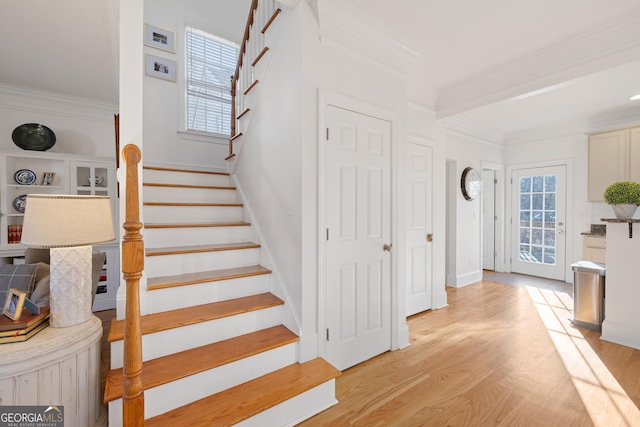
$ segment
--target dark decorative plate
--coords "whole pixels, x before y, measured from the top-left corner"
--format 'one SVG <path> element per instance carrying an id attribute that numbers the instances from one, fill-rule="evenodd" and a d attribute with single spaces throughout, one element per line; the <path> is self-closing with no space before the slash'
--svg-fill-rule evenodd
<path id="1" fill-rule="evenodd" d="M 20 169 L 14 173 L 14 179 L 18 184 L 25 185 L 30 185 L 36 183 L 36 174 L 32 171 L 28 169 Z"/>
<path id="2" fill-rule="evenodd" d="M 56 137 L 53 131 L 44 125 L 32 123 L 17 126 L 12 133 L 12 141 L 19 147 L 26 150 L 45 151 L 53 147 L 56 141 Z"/>
<path id="3" fill-rule="evenodd" d="M 22 194 L 14 199 L 13 202 L 13 207 L 20 213 L 24 213 L 25 211 L 26 203 L 26 199 L 27 195 L 26 194 Z"/>

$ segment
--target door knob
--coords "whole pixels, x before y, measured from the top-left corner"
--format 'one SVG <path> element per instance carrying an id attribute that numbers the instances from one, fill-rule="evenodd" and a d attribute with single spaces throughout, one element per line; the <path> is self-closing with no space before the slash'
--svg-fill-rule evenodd
<path id="1" fill-rule="evenodd" d="M 384 244 L 383 249 L 386 252 L 392 252 L 393 246 L 392 244 Z"/>
<path id="2" fill-rule="evenodd" d="M 433 235 L 432 233 L 428 233 L 426 237 L 426 239 L 428 242 L 432 242 L 433 240 Z"/>

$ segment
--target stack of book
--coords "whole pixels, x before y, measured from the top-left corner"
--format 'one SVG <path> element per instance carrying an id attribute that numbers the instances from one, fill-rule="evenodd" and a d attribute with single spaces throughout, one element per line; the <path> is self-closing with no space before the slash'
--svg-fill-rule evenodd
<path id="1" fill-rule="evenodd" d="M 9 244 L 13 244 L 20 243 L 21 241 L 22 229 L 22 225 L 8 225 L 8 242 Z"/>
<path id="2" fill-rule="evenodd" d="M 0 343 L 7 343 L 25 341 L 45 328 L 49 323 L 49 316 L 50 314 L 49 307 L 40 307 L 40 314 L 33 314 L 24 308 L 19 320 L 13 321 L 6 316 L 0 315 Z"/>

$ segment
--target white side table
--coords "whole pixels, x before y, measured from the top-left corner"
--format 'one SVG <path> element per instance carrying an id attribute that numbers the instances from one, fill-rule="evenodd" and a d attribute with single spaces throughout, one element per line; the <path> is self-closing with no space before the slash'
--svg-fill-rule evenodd
<path id="1" fill-rule="evenodd" d="M 90 320 L 80 325 L 64 328 L 53 328 L 49 326 L 25 342 L 0 344 L 0 405 L 51 405 L 64 406 L 65 427 L 90 427 L 95 425 L 99 415 L 100 403 L 100 339 L 102 335 L 102 322 L 93 315 Z"/>

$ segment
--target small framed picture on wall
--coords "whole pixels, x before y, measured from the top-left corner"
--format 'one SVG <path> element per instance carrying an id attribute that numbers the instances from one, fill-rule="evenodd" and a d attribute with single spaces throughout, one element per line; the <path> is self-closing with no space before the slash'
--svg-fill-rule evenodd
<path id="1" fill-rule="evenodd" d="M 171 60 L 147 54 L 145 64 L 146 75 L 166 80 L 176 82 L 176 62 Z"/>
<path id="2" fill-rule="evenodd" d="M 145 23 L 145 45 L 170 52 L 175 54 L 175 32 L 171 31 Z"/>

